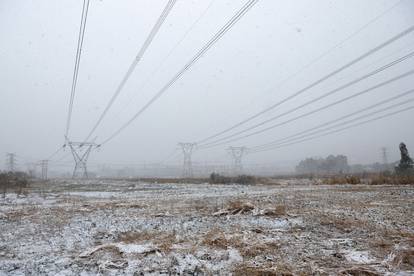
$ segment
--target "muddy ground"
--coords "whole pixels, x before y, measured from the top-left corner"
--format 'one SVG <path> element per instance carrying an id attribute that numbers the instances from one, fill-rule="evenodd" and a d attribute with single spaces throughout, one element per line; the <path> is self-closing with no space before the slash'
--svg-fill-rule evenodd
<path id="1" fill-rule="evenodd" d="M 266 185 L 155 184 L 127 181 L 92 180 L 86 181 L 52 180 L 47 183 L 38 183 L 31 187 L 26 195 L 7 194 L 5 198 L 0 197 L 0 275 L 157 275 L 161 274 L 182 275 L 414 275 L 414 186 L 319 185 L 297 180 L 280 180 L 278 184 Z"/>

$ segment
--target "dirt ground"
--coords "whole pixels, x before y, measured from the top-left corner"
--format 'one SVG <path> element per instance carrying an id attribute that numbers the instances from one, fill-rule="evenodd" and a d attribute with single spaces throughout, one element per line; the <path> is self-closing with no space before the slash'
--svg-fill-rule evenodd
<path id="1" fill-rule="evenodd" d="M 153 184 L 129 181 L 90 180 L 86 181 L 62 180 L 52 180 L 47 183 L 36 183 L 26 195 L 7 194 L 5 198 L 0 197 L 0 275 L 177 275 L 402 275 L 414 275 L 414 185 L 399 186 L 335 185 L 317 185 L 300 180 L 280 180 L 277 184 L 267 185 Z"/>

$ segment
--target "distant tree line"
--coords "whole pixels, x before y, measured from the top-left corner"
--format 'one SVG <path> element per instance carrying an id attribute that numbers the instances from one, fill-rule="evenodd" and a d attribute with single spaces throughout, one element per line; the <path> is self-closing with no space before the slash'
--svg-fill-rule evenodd
<path id="1" fill-rule="evenodd" d="M 300 162 L 296 167 L 296 172 L 299 174 L 339 174 L 348 173 L 351 167 L 348 165 L 348 161 L 347 157 L 343 155 L 339 155 L 335 156 L 330 154 L 327 158 L 308 158 L 304 160 L 300 161 Z"/>
<path id="2" fill-rule="evenodd" d="M 28 180 L 28 176 L 26 173 L 22 172 L 0 172 L 0 193 L 1 191 L 3 197 L 5 197 L 7 191 L 10 190 L 15 192 L 20 195 L 23 191 L 28 185 L 29 181 Z"/>

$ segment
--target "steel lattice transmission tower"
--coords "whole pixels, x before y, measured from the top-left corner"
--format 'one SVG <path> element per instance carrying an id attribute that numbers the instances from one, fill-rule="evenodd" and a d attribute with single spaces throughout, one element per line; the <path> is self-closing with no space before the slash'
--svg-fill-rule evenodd
<path id="1" fill-rule="evenodd" d="M 6 167 L 7 171 L 12 172 L 16 171 L 15 170 L 16 164 L 16 154 L 14 153 L 6 153 Z"/>
<path id="2" fill-rule="evenodd" d="M 388 163 L 388 154 L 387 149 L 388 148 L 385 147 L 381 148 L 382 156 L 382 161 L 384 165 L 387 165 Z"/>
<path id="3" fill-rule="evenodd" d="M 48 175 L 48 160 L 42 160 L 40 161 L 41 171 L 41 179 L 43 180 L 47 180 L 48 178 L 47 173 Z"/>
<path id="4" fill-rule="evenodd" d="M 183 177 L 190 178 L 188 177 L 193 177 L 192 160 L 192 154 L 194 149 L 196 145 L 196 143 L 181 143 L 177 144 L 181 147 L 183 154 L 184 159 L 183 160 Z"/>
<path id="5" fill-rule="evenodd" d="M 247 152 L 247 148 L 245 147 L 230 147 L 227 149 L 233 159 L 233 174 L 237 175 L 242 173 L 243 169 L 242 162 L 242 158 Z"/>
<path id="6" fill-rule="evenodd" d="M 90 154 L 93 148 L 99 147 L 100 146 L 93 142 L 72 142 L 68 141 L 67 144 L 70 148 L 75 162 L 75 166 L 72 177 L 75 178 L 79 177 L 84 178 L 88 178 L 87 166 L 87 162 Z"/>

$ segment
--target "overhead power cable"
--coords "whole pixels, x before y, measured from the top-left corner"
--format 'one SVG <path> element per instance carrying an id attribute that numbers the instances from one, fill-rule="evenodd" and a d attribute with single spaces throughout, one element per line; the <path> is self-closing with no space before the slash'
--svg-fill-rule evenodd
<path id="1" fill-rule="evenodd" d="M 414 97 L 401 102 L 376 110 L 366 114 L 364 114 L 349 120 L 340 122 L 324 128 L 320 125 L 321 126 L 316 127 L 312 130 L 309 130 L 305 133 L 301 135 L 295 135 L 295 137 L 288 139 L 287 138 L 280 139 L 280 142 L 275 142 L 271 145 L 267 145 L 257 146 L 252 148 L 252 152 L 259 151 L 267 149 L 272 148 L 281 144 L 298 140 L 317 134 L 321 132 L 325 132 L 339 127 L 343 127 L 348 124 L 353 123 L 372 116 L 389 110 L 400 106 L 405 105 L 414 101 Z M 359 113 L 365 112 L 367 110 L 362 110 Z M 334 120 L 329 123 L 331 124 L 335 121 L 339 120 Z M 412 93 L 414 90 L 410 90 L 409 92 Z"/>
<path id="2" fill-rule="evenodd" d="M 74 101 L 77 83 L 78 74 L 79 70 L 80 59 L 82 51 L 84 36 L 85 32 L 89 6 L 89 0 L 84 0 L 83 5 L 82 13 L 77 46 L 77 50 L 75 59 L 75 63 L 73 75 L 71 91 L 69 103 L 68 113 L 66 125 L 65 137 L 68 137 L 68 135 L 70 127 Z"/>
<path id="3" fill-rule="evenodd" d="M 82 13 L 81 16 L 81 20 L 78 38 L 77 47 L 77 53 L 76 51 L 74 70 L 73 74 L 71 91 L 69 103 L 68 114 L 66 126 L 65 137 L 69 136 L 68 135 L 69 130 L 70 126 L 74 100 L 77 82 L 81 52 L 81 51 L 83 44 L 84 33 L 86 26 L 86 22 L 89 4 L 89 0 L 84 0 L 83 5 Z"/>
<path id="4" fill-rule="evenodd" d="M 53 153 L 47 158 L 46 159 L 46 160 L 50 160 L 51 159 L 59 153 L 64 147 L 65 146 L 62 146 L 60 147 Z"/>
<path id="5" fill-rule="evenodd" d="M 192 24 L 187 30 L 184 34 L 171 49 L 167 54 L 157 66 L 148 76 L 145 80 L 140 86 L 137 90 L 140 90 L 146 86 L 152 78 L 162 67 L 178 47 L 185 39 L 198 23 L 204 16 L 208 11 L 212 5 L 215 1 L 216 0 L 211 0 L 209 4 L 206 8 Z M 117 114 L 118 117 L 119 115 L 122 111 L 127 110 L 128 106 L 133 102 L 133 97 L 130 97 L 129 99 L 123 107 Z"/>
<path id="6" fill-rule="evenodd" d="M 65 159 L 66 159 L 66 158 L 71 156 L 71 152 L 68 152 L 60 158 L 54 161 L 55 160 L 51 160 L 51 162 L 59 162 Z"/>
<path id="7" fill-rule="evenodd" d="M 323 127 L 325 127 L 341 121 L 345 119 L 367 111 L 388 103 L 395 100 L 406 96 L 410 94 L 414 93 L 414 88 L 405 92 L 395 96 L 391 97 L 379 102 L 359 110 L 340 117 L 336 119 L 329 121 L 319 125 L 299 132 L 277 140 L 261 145 L 253 147 L 248 147 L 253 151 L 275 146 L 281 143 L 283 143 L 294 138 L 301 137 L 305 134 L 308 134 Z"/>
<path id="8" fill-rule="evenodd" d="M 159 164 L 162 165 L 164 164 L 171 159 L 178 153 L 178 149 L 176 148 L 174 148 L 174 150 L 162 160 Z"/>
<path id="9" fill-rule="evenodd" d="M 278 89 L 286 83 L 319 61 L 331 53 L 335 50 L 339 48 L 354 37 L 377 21 L 385 15 L 401 4 L 404 1 L 402 0 L 395 4 L 385 10 L 378 15 L 373 18 L 346 37 L 330 48 L 307 63 L 302 67 L 296 71 L 280 81 L 275 85 L 272 86 L 272 88 L 266 89 L 267 93 L 266 94 L 270 92 Z M 244 110 L 253 103 L 251 101 L 249 104 L 245 105 L 242 109 Z"/>
<path id="10" fill-rule="evenodd" d="M 272 150 L 292 145 L 300 143 L 318 138 L 343 131 L 352 128 L 362 125 L 366 124 L 386 118 L 395 115 L 399 114 L 403 112 L 409 111 L 414 109 L 414 106 L 409 106 L 411 107 L 403 108 L 403 109 L 388 113 L 374 118 L 361 122 L 345 127 L 325 133 L 311 137 L 297 141 L 288 143 L 275 147 L 270 150 Z M 255 151 L 258 152 L 262 152 L 260 151 Z M 271 149 L 266 150 L 267 151 Z"/>
<path id="11" fill-rule="evenodd" d="M 305 87 L 283 99 L 261 111 L 245 119 L 226 129 L 208 137 L 197 142 L 199 144 L 205 143 L 207 141 L 217 137 L 234 129 L 262 115 L 305 92 L 318 85 L 328 79 L 334 76 L 371 55 L 377 52 L 392 43 L 400 39 L 414 31 L 414 25 L 413 25 L 396 35 L 375 47 L 349 62 L 326 75 Z"/>
<path id="12" fill-rule="evenodd" d="M 150 106 L 164 93 L 188 70 L 210 49 L 215 43 L 223 37 L 223 35 L 233 27 L 257 2 L 259 0 L 249 0 L 241 9 L 237 11 L 235 15 L 208 41 L 184 66 L 179 72 L 174 75 L 172 79 L 165 84 L 141 109 L 128 121 L 124 124 L 110 136 L 105 140 L 101 144 L 101 145 L 105 144 L 111 140 L 121 132 L 127 127 Z"/>
<path id="13" fill-rule="evenodd" d="M 95 124 L 92 129 L 87 136 L 85 140 L 86 141 L 89 139 L 100 124 L 111 107 L 121 92 L 131 75 L 134 71 L 137 65 L 143 57 L 146 51 L 152 42 L 170 12 L 175 4 L 176 0 L 169 0 L 158 19 L 147 37 L 127 71 L 107 105 Z"/>
<path id="14" fill-rule="evenodd" d="M 405 105 L 414 101 L 414 97 L 409 99 L 398 103 L 369 113 L 355 118 L 347 121 L 343 122 L 318 130 L 299 136 L 292 139 L 288 141 L 282 142 L 279 144 L 283 144 L 287 142 L 291 142 L 297 140 L 303 139 L 318 133 L 328 131 L 334 129 L 338 127 L 343 127 L 348 124 L 359 121 L 359 120 L 364 119 L 373 115 L 384 112 L 399 106 Z M 260 151 L 270 149 L 274 147 L 274 146 L 270 147 L 267 147 L 259 149 L 253 150 L 250 152 Z"/>
<path id="15" fill-rule="evenodd" d="M 204 149 L 208 148 L 213 147 L 231 142 L 241 139 L 256 135 L 275 128 L 292 122 L 310 115 L 321 111 L 344 102 L 361 95 L 365 94 L 381 87 L 398 80 L 409 76 L 414 74 L 414 69 L 407 72 L 396 77 L 392 78 L 373 86 L 369 88 L 341 99 L 326 105 L 303 114 L 282 122 L 251 133 L 238 137 L 222 142 L 207 146 L 199 147 Z"/>
<path id="16" fill-rule="evenodd" d="M 362 76 L 357 78 L 326 93 L 313 99 L 306 102 L 298 106 L 288 110 L 280 114 L 261 122 L 242 130 L 226 136 L 211 142 L 200 145 L 200 147 L 208 147 L 211 145 L 216 144 L 222 141 L 225 141 L 254 129 L 255 129 L 277 119 L 289 114 L 302 108 L 334 94 L 347 88 L 361 81 L 366 79 L 387 69 L 405 60 L 414 56 L 414 50 L 408 54 L 381 67 Z M 230 140 L 233 141 L 239 139 L 237 138 Z"/>

